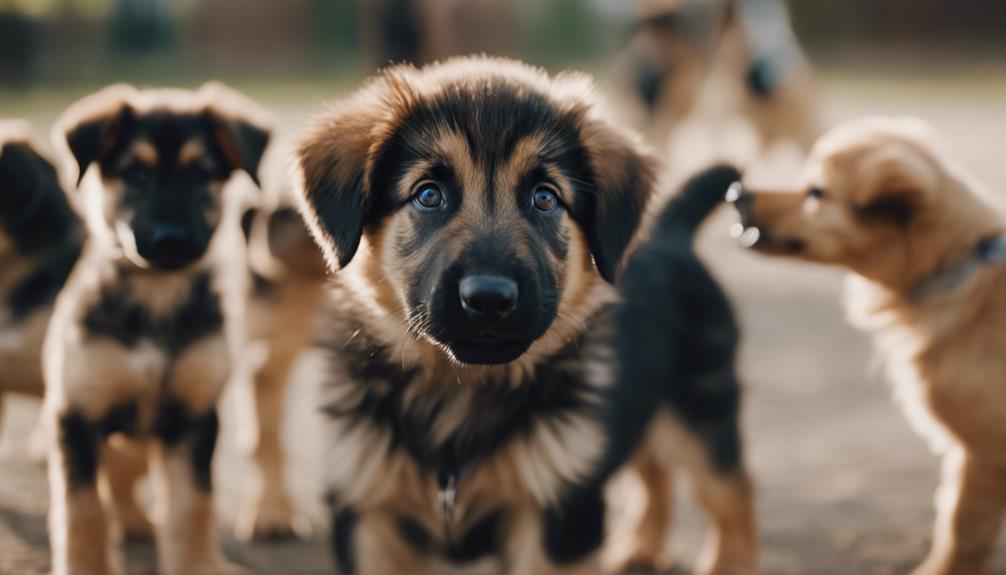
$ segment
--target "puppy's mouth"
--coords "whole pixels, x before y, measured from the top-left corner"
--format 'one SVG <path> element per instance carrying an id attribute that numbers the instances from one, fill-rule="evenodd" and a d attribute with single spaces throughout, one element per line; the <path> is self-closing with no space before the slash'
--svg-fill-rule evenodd
<path id="1" fill-rule="evenodd" d="M 479 334 L 451 340 L 445 344 L 454 359 L 461 363 L 480 365 L 496 365 L 509 363 L 517 359 L 529 349 L 534 340 L 523 338 L 507 338 L 489 334 Z"/>
<path id="2" fill-rule="evenodd" d="M 742 246 L 767 253 L 786 254 L 796 254 L 804 251 L 806 244 L 806 240 L 797 237 L 777 235 L 764 228 L 754 225 L 747 225 L 739 222 L 732 225 L 730 229 L 730 235 Z"/>

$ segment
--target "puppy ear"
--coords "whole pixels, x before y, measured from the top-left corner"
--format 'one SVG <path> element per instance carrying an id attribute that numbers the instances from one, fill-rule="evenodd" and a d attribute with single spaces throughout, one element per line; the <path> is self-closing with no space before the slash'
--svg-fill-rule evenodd
<path id="1" fill-rule="evenodd" d="M 296 188 L 299 210 L 332 268 L 341 268 L 350 263 L 357 250 L 374 203 L 373 192 L 369 184 L 368 165 L 371 157 L 391 131 L 391 122 L 408 98 L 408 83 L 396 80 L 409 70 L 393 69 L 338 105 L 315 123 L 302 139 L 295 150 L 295 175 L 299 182 Z"/>
<path id="2" fill-rule="evenodd" d="M 269 113 L 244 95 L 217 82 L 212 82 L 201 86 L 200 91 L 210 101 L 206 113 L 213 141 L 230 171 L 243 170 L 260 186 L 259 167 L 263 156 L 270 140 L 272 121 Z"/>
<path id="3" fill-rule="evenodd" d="M 574 216 L 585 233 L 598 271 L 606 281 L 613 282 L 620 268 L 622 257 L 639 226 L 654 188 L 656 177 L 656 160 L 636 141 L 599 119 L 590 119 L 581 133 L 589 155 L 595 186 L 594 192 L 576 200 Z"/>
<path id="4" fill-rule="evenodd" d="M 75 161 L 77 172 L 76 185 L 79 185 L 91 164 L 101 161 L 114 150 L 123 127 L 135 115 L 128 104 L 129 98 L 135 94 L 135 89 L 127 85 L 113 85 L 80 100 L 71 106 L 58 121 L 54 130 L 54 139 L 58 149 L 66 148 Z"/>
<path id="5" fill-rule="evenodd" d="M 918 150 L 902 144 L 891 144 L 865 158 L 858 170 L 859 185 L 855 198 L 857 212 L 865 216 L 882 218 L 899 223 L 907 222 L 914 214 L 931 202 L 939 185 L 940 175 L 932 160 Z"/>

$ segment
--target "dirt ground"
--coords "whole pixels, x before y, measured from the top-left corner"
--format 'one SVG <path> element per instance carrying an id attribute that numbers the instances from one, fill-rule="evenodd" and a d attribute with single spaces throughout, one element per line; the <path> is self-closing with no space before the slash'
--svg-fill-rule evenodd
<path id="1" fill-rule="evenodd" d="M 844 324 L 840 303 L 842 274 L 836 270 L 810 267 L 744 253 L 725 236 L 730 214 L 719 214 L 704 230 L 700 249 L 734 297 L 744 326 L 743 373 L 747 387 L 745 420 L 748 454 L 757 484 L 763 572 L 767 574 L 857 575 L 906 573 L 923 557 L 930 539 L 933 494 L 937 481 L 937 461 L 914 434 L 890 400 L 888 387 L 871 368 L 871 350 L 867 338 Z M 900 80 L 874 75 L 870 80 L 828 75 L 824 84 L 829 123 L 870 113 L 917 114 L 932 121 L 956 156 L 988 184 L 1004 195 L 1006 172 L 1006 75 L 952 72 L 945 77 L 919 76 Z M 36 415 L 36 404 L 24 398 L 8 402 L 0 443 L 0 575 L 34 575 L 48 572 L 48 557 L 45 531 L 46 483 L 44 471 L 30 463 L 24 446 Z M 287 419 L 291 480 L 299 507 L 324 532 L 324 508 L 318 496 L 322 462 L 317 419 L 308 399 L 310 382 L 317 369 L 308 360 L 290 390 L 291 410 L 298 415 Z M 324 534 L 304 543 L 241 545 L 227 538 L 227 553 L 254 573 L 294 575 L 331 572 Z M 233 414 L 224 407 L 225 430 L 216 469 L 220 511 L 226 527 L 232 521 L 244 468 L 234 449 Z M 703 521 L 682 484 L 680 514 L 673 536 L 673 547 L 682 567 L 675 573 L 687 573 L 702 540 Z M 326 95 L 322 91 L 262 95 L 249 91 L 281 110 L 293 128 L 309 116 Z M 142 545 L 129 548 L 130 573 L 152 573 L 152 548 Z M 46 129 L 56 110 L 39 109 L 26 104 L 22 107 Z M 992 572 L 1006 575 L 1006 541 L 1000 541 Z"/>

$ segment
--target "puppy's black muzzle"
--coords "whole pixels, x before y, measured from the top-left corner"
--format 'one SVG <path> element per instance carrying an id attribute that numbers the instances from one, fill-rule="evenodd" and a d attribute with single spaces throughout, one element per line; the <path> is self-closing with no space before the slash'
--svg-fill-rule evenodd
<path id="1" fill-rule="evenodd" d="M 136 245 L 138 254 L 157 269 L 172 270 L 183 268 L 199 260 L 205 253 L 208 247 L 208 235 L 183 224 L 175 223 L 159 223 L 151 225 L 148 230 L 136 229 Z"/>
<path id="2" fill-rule="evenodd" d="M 430 334 L 447 347 L 459 362 L 474 364 L 503 364 L 517 359 L 547 330 L 557 313 L 558 296 L 554 276 L 545 269 L 536 269 L 531 262 L 524 262 L 502 247 L 504 239 L 490 234 L 473 243 L 463 255 L 449 265 L 439 277 L 430 304 Z"/>

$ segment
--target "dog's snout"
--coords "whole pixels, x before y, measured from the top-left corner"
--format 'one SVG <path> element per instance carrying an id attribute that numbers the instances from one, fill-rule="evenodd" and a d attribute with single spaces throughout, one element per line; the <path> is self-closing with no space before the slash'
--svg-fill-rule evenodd
<path id="1" fill-rule="evenodd" d="M 465 277 L 461 280 L 459 290 L 462 307 L 471 318 L 490 319 L 503 318 L 511 314 L 516 309 L 519 294 L 518 285 L 514 280 L 500 276 L 481 275 Z"/>
<path id="2" fill-rule="evenodd" d="M 152 240 L 154 252 L 159 255 L 168 256 L 174 256 L 179 254 L 186 249 L 189 238 L 188 230 L 182 226 L 176 225 L 160 225 L 152 232 Z"/>
<path id="3" fill-rule="evenodd" d="M 751 204 L 754 199 L 753 194 L 747 191 L 741 182 L 735 182 L 727 190 L 725 198 L 727 202 L 733 204 L 737 209 L 741 209 Z"/>

